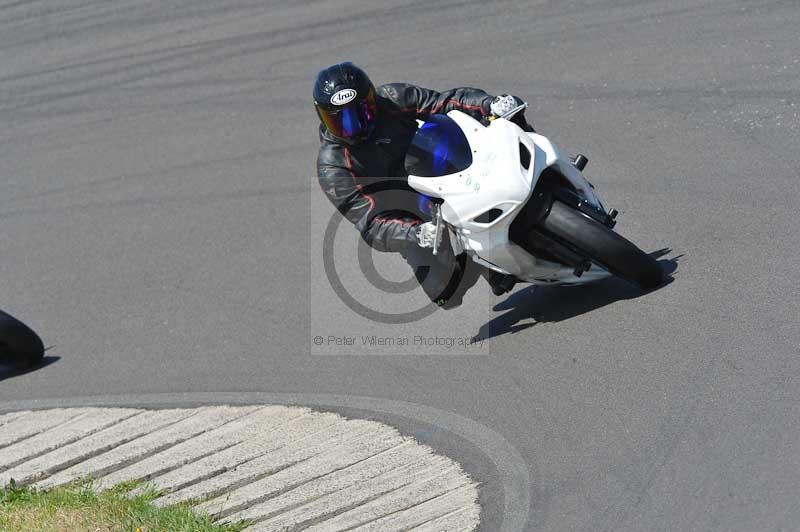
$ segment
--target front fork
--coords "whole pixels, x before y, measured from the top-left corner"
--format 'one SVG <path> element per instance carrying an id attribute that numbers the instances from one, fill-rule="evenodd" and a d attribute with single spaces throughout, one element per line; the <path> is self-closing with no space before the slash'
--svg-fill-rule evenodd
<path id="1" fill-rule="evenodd" d="M 587 198 L 583 198 L 569 190 L 563 189 L 556 190 L 555 196 L 563 202 L 579 210 L 590 217 L 612 229 L 616 224 L 615 220 L 618 213 L 617 209 L 612 209 L 607 212 L 594 191 L 594 187 L 581 173 L 588 163 L 588 158 L 582 154 L 578 154 L 570 160 L 571 166 L 565 173 L 565 177 L 570 180 L 577 189 L 582 189 L 585 191 Z M 577 172 L 573 171 L 577 168 Z M 588 190 L 585 185 L 588 185 Z"/>
<path id="2" fill-rule="evenodd" d="M 609 228 L 616 226 L 617 209 L 612 209 L 607 212 L 593 190 L 592 186 L 580 173 L 585 167 L 589 160 L 579 153 L 571 162 L 571 167 L 562 172 L 575 188 L 586 192 L 586 197 L 582 197 L 573 191 L 563 187 L 559 187 L 554 190 L 540 191 L 537 195 L 536 201 L 541 205 L 540 220 L 549 213 L 550 207 L 554 201 L 559 201 L 583 213 L 589 217 Z M 574 268 L 574 276 L 579 277 L 591 268 L 591 261 L 569 245 L 538 229 L 538 224 L 530 230 L 529 237 L 536 247 L 540 249 L 545 249 L 565 264 Z"/>

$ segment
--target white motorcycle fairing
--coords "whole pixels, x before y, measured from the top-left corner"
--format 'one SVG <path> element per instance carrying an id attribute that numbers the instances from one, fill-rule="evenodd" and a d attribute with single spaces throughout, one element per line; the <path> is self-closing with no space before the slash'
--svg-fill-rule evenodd
<path id="1" fill-rule="evenodd" d="M 451 232 L 451 240 L 457 253 L 464 251 L 476 262 L 495 271 L 513 275 L 522 281 L 538 284 L 582 284 L 610 276 L 608 272 L 594 264 L 579 277 L 574 274 L 574 268 L 538 258 L 509 240 L 509 229 L 516 216 L 530 198 L 543 171 L 552 165 L 571 182 L 580 197 L 595 206 L 602 208 L 602 204 L 589 183 L 569 160 L 561 155 L 553 144 L 545 136 L 526 132 L 514 123 L 504 119 L 496 119 L 488 127 L 460 111 L 454 111 L 447 114 L 462 131 L 472 152 L 472 164 L 462 171 L 435 177 L 409 175 L 408 182 L 411 187 L 424 195 L 445 200 L 441 205 L 441 217 Z"/>

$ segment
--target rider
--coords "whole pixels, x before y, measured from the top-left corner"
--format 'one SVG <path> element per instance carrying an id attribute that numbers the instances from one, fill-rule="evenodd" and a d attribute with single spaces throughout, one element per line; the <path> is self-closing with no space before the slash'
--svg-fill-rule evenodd
<path id="1" fill-rule="evenodd" d="M 320 186 L 331 202 L 357 229 L 366 243 L 378 251 L 400 252 L 413 269 L 423 289 L 431 300 L 445 308 L 457 307 L 466 290 L 476 282 L 479 274 L 485 275 L 497 296 L 513 288 L 514 278 L 472 266 L 474 261 L 466 261 L 465 255 L 455 256 L 447 239 L 448 231 L 443 231 L 443 238 L 438 254 L 432 255 L 434 225 L 425 214 L 424 203 L 417 200 L 422 196 L 407 185 L 404 163 L 406 152 L 417 130 L 416 118 L 424 121 L 431 114 L 443 114 L 456 109 L 486 123 L 490 118 L 499 117 L 523 103 L 518 97 L 508 95 L 492 96 L 475 88 L 460 88 L 439 92 L 403 83 L 386 84 L 375 88 L 364 71 L 349 61 L 320 70 L 314 85 L 313 95 L 320 122 L 320 146 L 317 169 Z M 533 131 L 521 112 L 512 119 L 527 131 Z"/>

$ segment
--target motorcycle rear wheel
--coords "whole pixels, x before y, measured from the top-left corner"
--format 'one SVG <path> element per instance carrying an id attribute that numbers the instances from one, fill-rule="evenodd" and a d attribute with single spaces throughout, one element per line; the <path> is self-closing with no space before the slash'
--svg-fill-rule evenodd
<path id="1" fill-rule="evenodd" d="M 38 335 L 26 325 L 12 316 L 0 310 L 0 363 L 18 368 L 29 368 L 41 363 L 44 353 L 44 344 Z"/>
<path id="2" fill-rule="evenodd" d="M 617 276 L 634 283 L 645 289 L 651 289 L 660 285 L 663 278 L 663 271 L 656 260 L 610 228 L 576 209 L 556 200 L 547 215 L 540 223 L 540 227 L 550 234 L 570 245 L 583 254 L 587 255 L 592 261 Z"/>

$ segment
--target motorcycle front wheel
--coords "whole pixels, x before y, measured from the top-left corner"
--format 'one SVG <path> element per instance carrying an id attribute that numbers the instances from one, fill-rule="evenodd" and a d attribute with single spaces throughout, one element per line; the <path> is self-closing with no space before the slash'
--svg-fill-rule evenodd
<path id="1" fill-rule="evenodd" d="M 44 345 L 39 336 L 25 324 L 7 313 L 0 311 L 0 364 L 8 365 L 18 368 L 29 368 L 41 363 L 44 353 Z"/>
<path id="2" fill-rule="evenodd" d="M 636 284 L 645 289 L 651 289 L 660 285 L 663 278 L 663 271 L 656 260 L 610 228 L 576 209 L 556 200 L 552 205 L 548 214 L 539 224 L 542 229 L 568 244 L 614 275 Z"/>

